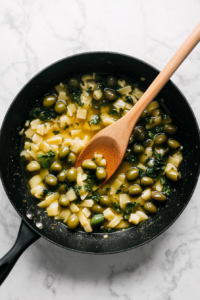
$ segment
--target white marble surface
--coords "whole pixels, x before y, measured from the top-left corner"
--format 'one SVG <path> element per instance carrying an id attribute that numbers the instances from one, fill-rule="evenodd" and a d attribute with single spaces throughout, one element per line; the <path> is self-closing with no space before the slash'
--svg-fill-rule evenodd
<path id="1" fill-rule="evenodd" d="M 103 0 L 99 1 L 85 0 L 62 0 L 58 1 L 52 0 L 18 0 L 0 1 L 0 121 L 1 123 L 8 107 L 15 95 L 28 80 L 44 67 L 57 60 L 71 54 L 94 50 L 105 50 L 116 51 L 133 55 L 146 61 L 158 68 L 162 69 L 166 63 L 200 19 L 200 0 L 122 0 Z M 200 299 L 200 211 L 200 185 L 198 185 L 190 203 L 184 212 L 174 225 L 158 238 L 146 245 L 135 250 L 110 256 L 95 256 L 79 254 L 64 250 L 42 239 L 39 240 L 27 250 L 19 260 L 8 278 L 0 289 L 0 300 L 71 299 L 110 299 L 171 300 Z M 174 75 L 173 80 L 185 95 L 191 104 L 200 124 L 200 44 Z M 1 185 L 0 190 L 0 257 L 4 255 L 14 243 L 20 223 L 19 217 L 9 202 Z"/>

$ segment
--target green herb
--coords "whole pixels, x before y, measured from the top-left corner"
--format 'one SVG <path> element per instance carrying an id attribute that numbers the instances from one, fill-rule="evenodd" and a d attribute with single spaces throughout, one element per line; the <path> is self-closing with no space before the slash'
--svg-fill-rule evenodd
<path id="1" fill-rule="evenodd" d="M 163 130 L 164 125 L 162 124 L 161 124 L 157 126 L 156 125 L 155 130 L 157 132 L 162 132 Z"/>
<path id="2" fill-rule="evenodd" d="M 90 179 L 87 179 L 86 183 L 84 185 L 84 189 L 86 192 L 90 192 L 92 189 L 92 184 Z"/>
<path id="3" fill-rule="evenodd" d="M 79 106 L 83 106 L 84 104 L 85 103 L 81 102 L 81 93 L 82 93 L 80 89 L 76 89 L 74 90 L 70 90 L 71 93 L 72 91 L 72 100 L 78 104 Z"/>
<path id="4" fill-rule="evenodd" d="M 29 147 L 28 150 L 31 151 L 31 147 Z"/>
<path id="5" fill-rule="evenodd" d="M 54 119 L 58 116 L 57 115 L 54 111 L 53 109 L 48 109 L 44 110 L 39 107 L 38 107 L 31 109 L 31 110 L 29 114 L 30 121 L 31 120 L 32 120 L 36 118 L 38 118 L 42 121 L 51 120 L 49 119 Z"/>
<path id="6" fill-rule="evenodd" d="M 151 132 L 148 133 L 149 137 L 153 139 L 154 138 L 154 134 Z"/>
<path id="7" fill-rule="evenodd" d="M 90 87 L 86 90 L 87 92 L 87 93 L 91 94 L 92 92 L 92 87 Z"/>
<path id="8" fill-rule="evenodd" d="M 163 115 L 161 116 L 163 120 L 164 120 L 168 119 L 168 115 Z"/>
<path id="9" fill-rule="evenodd" d="M 75 200 L 75 204 L 78 205 L 76 204 L 81 204 L 81 198 L 77 198 L 79 199 Z"/>
<path id="10" fill-rule="evenodd" d="M 85 84 L 83 80 L 81 80 L 82 85 L 84 86 Z"/>
<path id="11" fill-rule="evenodd" d="M 90 160 L 95 161 L 95 157 Z"/>
<path id="12" fill-rule="evenodd" d="M 116 192 L 116 194 L 119 194 L 121 192 L 121 188 L 119 188 Z"/>
<path id="13" fill-rule="evenodd" d="M 57 131 L 53 131 L 54 135 L 55 135 L 59 134 L 59 130 Z"/>
<path id="14" fill-rule="evenodd" d="M 38 156 L 38 160 L 40 163 L 42 167 L 42 168 L 47 169 L 49 168 L 52 163 L 53 157 L 55 157 L 55 151 L 54 153 L 51 149 L 50 151 L 44 154 L 39 154 Z"/>
<path id="15" fill-rule="evenodd" d="M 118 202 L 114 202 L 112 205 L 112 209 L 116 211 L 118 213 L 122 213 L 122 210 Z"/>
<path id="16" fill-rule="evenodd" d="M 167 196 L 170 196 L 171 192 L 171 190 L 169 186 L 167 185 L 165 185 L 162 190 L 162 193 Z"/>
<path id="17" fill-rule="evenodd" d="M 123 219 L 125 220 L 129 220 L 130 215 L 133 211 L 134 213 L 135 208 L 141 204 L 134 202 L 128 202 L 126 205 L 126 207 L 123 213 Z"/>
<path id="18" fill-rule="evenodd" d="M 94 192 L 92 192 L 92 196 L 89 198 L 92 199 L 96 202 L 98 203 L 100 198 L 100 195 L 99 195 Z"/>
<path id="19" fill-rule="evenodd" d="M 131 96 L 126 96 L 125 99 L 126 97 L 126 102 L 132 104 L 133 106 L 133 100 Z"/>
<path id="20" fill-rule="evenodd" d="M 43 188 L 43 192 L 42 197 L 44 197 L 45 198 L 49 192 L 49 190 L 45 188 Z"/>
<path id="21" fill-rule="evenodd" d="M 104 99 L 101 104 L 100 105 L 100 106 L 107 107 L 108 105 L 106 101 Z"/>
<path id="22" fill-rule="evenodd" d="M 112 189 L 110 188 L 106 188 L 106 191 L 110 191 Z"/>
<path id="23" fill-rule="evenodd" d="M 98 115 L 93 115 L 90 120 L 90 124 L 96 125 L 100 123 L 100 116 Z"/>
<path id="24" fill-rule="evenodd" d="M 138 157 L 133 155 L 129 155 L 128 157 L 123 160 L 130 162 L 131 163 L 139 163 L 139 158 Z"/>
<path id="25" fill-rule="evenodd" d="M 145 123 L 148 124 L 149 124 L 150 120 L 150 118 L 145 118 Z"/>
<path id="26" fill-rule="evenodd" d="M 78 188 L 79 191 L 82 187 L 83 186 L 81 186 L 76 187 Z"/>
<path id="27" fill-rule="evenodd" d="M 168 182 L 166 177 L 164 176 L 160 178 L 160 183 L 163 185 L 167 184 Z"/>
<path id="28" fill-rule="evenodd" d="M 155 123 L 155 118 L 152 118 L 150 119 L 151 125 Z"/>
<path id="29" fill-rule="evenodd" d="M 120 107 L 120 112 L 118 112 L 115 108 L 111 108 L 113 109 L 110 109 L 109 114 L 111 115 L 120 116 L 121 117 L 122 116 L 121 109 Z M 122 111 L 123 113 L 123 110 Z"/>
<path id="30" fill-rule="evenodd" d="M 140 177 L 144 177 L 146 175 L 144 170 L 138 167 L 137 168 L 139 171 L 139 175 Z"/>
<path id="31" fill-rule="evenodd" d="M 145 172 L 148 178 L 149 177 L 154 178 L 154 179 L 157 178 L 157 175 L 156 175 L 154 167 L 148 167 Z"/>
<path id="32" fill-rule="evenodd" d="M 156 153 L 155 155 L 154 162 L 153 166 L 155 170 L 164 170 L 166 165 L 166 163 L 164 162 L 162 157 L 160 153 Z"/>
<path id="33" fill-rule="evenodd" d="M 92 101 L 92 103 L 93 107 L 98 110 L 100 109 L 98 102 L 98 100 L 97 102 L 94 98 Z"/>
<path id="34" fill-rule="evenodd" d="M 78 126 L 79 126 L 79 123 L 74 123 Z"/>
<path id="35" fill-rule="evenodd" d="M 69 125 L 66 125 L 64 128 L 65 131 L 68 127 L 69 129 Z"/>

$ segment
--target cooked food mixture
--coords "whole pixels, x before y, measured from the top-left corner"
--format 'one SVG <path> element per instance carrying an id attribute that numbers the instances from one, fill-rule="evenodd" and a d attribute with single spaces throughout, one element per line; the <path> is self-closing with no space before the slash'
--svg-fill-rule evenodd
<path id="1" fill-rule="evenodd" d="M 60 84 L 47 93 L 30 112 L 28 119 L 25 124 L 25 129 L 21 131 L 24 139 L 21 155 L 31 194 L 35 197 L 39 207 L 45 209 L 48 216 L 63 222 L 72 230 L 78 229 L 88 232 L 96 231 L 107 232 L 123 229 L 136 225 L 148 219 L 150 215 L 155 214 L 161 203 L 167 201 L 181 176 L 178 170 L 182 160 L 181 147 L 177 129 L 170 116 L 162 109 L 162 101 L 153 101 L 142 114 L 131 135 L 124 159 L 118 169 L 105 185 L 101 183 L 107 178 L 106 161 L 100 153 L 95 153 L 94 157 L 83 162 L 82 167 L 74 168 L 78 155 L 96 133 L 115 122 L 129 112 L 143 94 L 141 88 L 126 79 L 113 76 L 91 74 L 79 77 L 71 78 Z"/>

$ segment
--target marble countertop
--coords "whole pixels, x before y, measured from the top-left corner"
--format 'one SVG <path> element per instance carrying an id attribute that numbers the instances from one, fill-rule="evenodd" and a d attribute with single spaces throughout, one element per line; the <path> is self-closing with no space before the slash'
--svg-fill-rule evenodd
<path id="1" fill-rule="evenodd" d="M 5 1 L 1 0 L 0 13 L 0 35 L 1 39 L 0 56 L 0 123 L 14 97 L 24 84 L 40 70 L 55 61 L 72 54 L 88 51 L 106 50 L 121 52 L 135 56 L 153 65 L 161 70 L 200 19 L 200 2 L 196 0 L 145 0 L 106 0 L 96 1 L 88 0 L 32 1 L 16 0 Z M 67 299 L 113 299 L 126 300 L 130 299 L 151 300 L 171 300 L 200 299 L 200 257 L 199 253 L 200 247 L 200 185 L 199 183 L 187 208 L 175 223 L 163 234 L 153 241 L 135 250 L 119 254 L 102 256 L 84 255 L 64 250 L 42 239 L 34 243 L 21 257 L 11 273 L 0 289 L 0 299 L 4 300 Z M 172 78 L 189 101 L 200 125 L 200 45 L 198 45 Z M 12 247 L 17 235 L 20 222 L 20 218 L 8 200 L 1 184 L 0 187 L 0 258 Z"/>

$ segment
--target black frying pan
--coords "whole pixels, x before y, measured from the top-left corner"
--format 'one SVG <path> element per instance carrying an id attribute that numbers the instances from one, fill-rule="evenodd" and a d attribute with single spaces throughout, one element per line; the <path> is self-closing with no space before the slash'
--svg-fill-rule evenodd
<path id="1" fill-rule="evenodd" d="M 4 281 L 17 260 L 26 248 L 41 236 L 54 243 L 64 248 L 83 253 L 100 254 L 111 254 L 132 249 L 150 241 L 166 230 L 178 217 L 182 212 L 188 203 L 192 195 L 198 179 L 200 163 L 199 155 L 200 143 L 200 139 L 198 126 L 195 117 L 189 104 L 177 87 L 170 80 L 157 97 L 163 98 L 166 105 L 179 129 L 182 141 L 184 155 L 184 159 L 181 168 L 182 178 L 175 191 L 165 205 L 159 207 L 158 213 L 143 223 L 135 227 L 120 232 L 110 233 L 108 238 L 104 238 L 104 234 L 97 233 L 73 232 L 67 229 L 66 225 L 58 222 L 56 226 L 51 225 L 56 223 L 51 218 L 47 217 L 42 209 L 38 208 L 36 200 L 31 196 L 24 178 L 19 154 L 21 145 L 21 138 L 18 133 L 23 126 L 31 108 L 36 104 L 36 100 L 40 98 L 54 86 L 60 83 L 62 80 L 75 75 L 93 72 L 114 73 L 130 78 L 133 81 L 139 82 L 141 77 L 146 77 L 145 86 L 147 88 L 158 74 L 157 70 L 151 66 L 135 58 L 125 55 L 107 52 L 93 52 L 71 56 L 57 62 L 43 70 L 26 84 L 13 101 L 4 119 L 1 130 L 0 141 L 0 157 L 1 177 L 4 188 L 10 201 L 22 219 L 22 223 L 19 232 L 17 240 L 11 251 L 0 260 L 0 284 Z M 42 223 L 43 227 L 36 227 Z M 27 218 L 31 215 L 33 215 L 32 219 Z"/>

